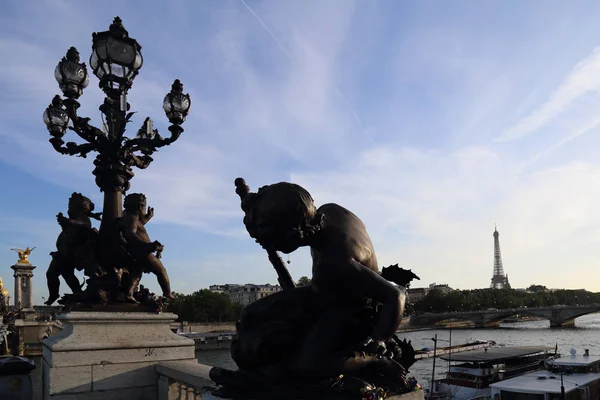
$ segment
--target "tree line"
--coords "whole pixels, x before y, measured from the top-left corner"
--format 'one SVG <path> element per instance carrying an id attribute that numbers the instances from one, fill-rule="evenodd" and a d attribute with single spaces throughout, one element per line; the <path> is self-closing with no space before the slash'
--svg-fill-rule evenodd
<path id="1" fill-rule="evenodd" d="M 232 302 L 228 294 L 214 292 L 208 289 L 202 289 L 191 294 L 174 293 L 175 298 L 169 301 L 169 310 L 178 315 L 178 321 L 201 322 L 225 322 L 238 320 L 242 308 L 242 304 Z"/>
<path id="2" fill-rule="evenodd" d="M 570 306 L 600 303 L 600 293 L 595 293 L 584 290 L 548 290 L 544 285 L 531 285 L 525 292 L 512 289 L 492 289 L 454 290 L 446 293 L 439 289 L 433 289 L 421 300 L 415 303 L 409 302 L 406 307 L 405 314 L 420 313 L 433 313 L 475 311 L 482 311 L 492 308 L 499 309 L 529 307 L 545 307 L 561 305 Z M 169 310 L 178 315 L 180 321 L 201 322 L 225 322 L 238 321 L 243 305 L 232 301 L 228 294 L 214 292 L 208 289 L 203 289 L 190 294 L 174 293 L 175 298 L 169 302 Z M 297 286 L 309 285 L 311 281 L 308 277 L 304 276 L 297 281 Z"/>
<path id="3" fill-rule="evenodd" d="M 595 293 L 584 290 L 555 290 L 551 291 L 540 285 L 531 285 L 526 292 L 512 289 L 490 289 L 456 290 L 446 293 L 438 289 L 433 289 L 421 300 L 408 306 L 406 312 L 424 313 L 429 312 L 439 313 L 448 312 L 481 311 L 492 308 L 499 309 L 530 307 L 546 307 L 562 305 L 570 306 L 600 303 L 600 293 Z"/>
<path id="4" fill-rule="evenodd" d="M 178 315 L 178 321 L 201 322 L 230 322 L 238 320 L 243 306 L 236 302 L 232 301 L 229 295 L 225 293 L 214 292 L 208 289 L 202 289 L 190 294 L 174 293 L 175 298 L 169 301 L 169 311 Z M 311 281 L 308 277 L 302 275 L 297 282 L 297 286 L 302 286 L 309 285 Z"/>

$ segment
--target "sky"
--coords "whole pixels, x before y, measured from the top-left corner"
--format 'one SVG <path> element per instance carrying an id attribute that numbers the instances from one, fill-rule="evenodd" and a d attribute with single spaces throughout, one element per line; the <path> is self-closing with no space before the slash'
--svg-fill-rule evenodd
<path id="1" fill-rule="evenodd" d="M 307 188 L 317 205 L 334 202 L 351 210 L 365 222 L 381 266 L 398 263 L 422 277 L 413 287 L 443 282 L 460 289 L 489 287 L 493 269 L 493 230 L 498 226 L 504 267 L 514 288 L 540 284 L 555 288 L 583 288 L 600 292 L 600 25 L 600 2 L 516 1 L 461 2 L 373 0 L 173 0 L 169 2 L 106 1 L 88 2 L 60 0 L 0 1 L 0 274 L 11 293 L 14 286 L 10 267 L 18 259 L 12 248 L 36 247 L 29 259 L 35 265 L 34 300 L 39 304 L 47 294 L 45 275 L 59 230 L 55 215 L 67 211 L 67 200 L 73 191 L 85 193 L 101 209 L 102 197 L 92 175 L 94 154 L 84 158 L 62 156 L 53 150 L 41 115 L 59 89 L 52 71 L 71 45 L 78 48 L 84 62 L 89 60 L 92 32 L 106 30 L 117 14 L 131 35 L 141 43 L 144 63 L 127 98 L 136 114 L 128 132 L 132 137 L 147 115 L 164 136 L 169 132 L 161 101 L 177 77 L 192 98 L 192 108 L 179 141 L 158 151 L 148 170 L 135 170 L 130 192 L 145 192 L 156 216 L 146 227 L 152 239 L 164 243 L 163 260 L 176 292 L 189 293 L 216 283 L 276 283 L 276 275 L 264 251 L 246 234 L 233 179 L 243 176 L 251 188 L 286 180 Z M 98 126 L 103 96 L 93 75 L 81 99 L 81 113 Z M 308 249 L 301 249 L 290 255 L 289 269 L 294 279 L 312 273 Z M 158 292 L 155 276 L 145 275 L 141 282 Z M 63 281 L 60 292 L 69 291 Z"/>

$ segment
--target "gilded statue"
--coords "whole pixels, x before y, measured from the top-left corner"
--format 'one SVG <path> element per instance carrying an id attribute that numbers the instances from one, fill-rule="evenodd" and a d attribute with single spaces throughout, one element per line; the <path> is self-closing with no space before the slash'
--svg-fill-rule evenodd
<path id="1" fill-rule="evenodd" d="M 18 255 L 19 259 L 18 258 L 17 264 L 23 264 L 30 265 L 30 263 L 28 259 L 28 257 L 31 253 L 36 247 L 31 248 L 27 247 L 25 250 L 17 248 L 12 248 L 11 250 L 17 251 Z"/>

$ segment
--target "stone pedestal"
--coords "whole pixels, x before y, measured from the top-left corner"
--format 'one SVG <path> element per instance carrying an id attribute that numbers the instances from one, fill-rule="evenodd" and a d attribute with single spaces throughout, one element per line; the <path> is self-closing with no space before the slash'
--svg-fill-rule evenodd
<path id="1" fill-rule="evenodd" d="M 14 288 L 14 304 L 17 309 L 22 309 L 23 312 L 29 314 L 35 314 L 35 310 L 33 308 L 33 298 L 32 283 L 33 271 L 36 267 L 27 262 L 28 263 L 20 262 L 10 267 L 14 270 L 15 285 Z"/>
<path id="2" fill-rule="evenodd" d="M 87 312 L 70 312 L 58 315 L 57 319 L 63 323 L 63 330 L 56 335 L 43 340 L 42 378 L 43 382 L 43 400 L 68 400 L 82 399 L 97 400 L 129 399 L 134 400 L 155 400 L 157 396 L 157 384 L 158 378 L 154 365 L 160 361 L 188 360 L 195 361 L 195 348 L 193 340 L 185 338 L 173 333 L 169 326 L 178 317 L 174 314 L 157 314 L 141 312 L 113 312 L 89 311 Z"/>

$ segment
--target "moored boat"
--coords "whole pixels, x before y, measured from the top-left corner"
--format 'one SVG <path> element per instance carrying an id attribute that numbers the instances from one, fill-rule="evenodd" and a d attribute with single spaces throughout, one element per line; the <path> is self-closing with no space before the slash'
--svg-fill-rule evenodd
<path id="1" fill-rule="evenodd" d="M 518 399 L 529 400 L 557 400 L 561 399 L 572 400 L 600 400 L 600 356 L 592 356 L 587 349 L 583 355 L 577 355 L 575 350 L 571 350 L 571 355 L 550 360 L 546 364 L 546 369 L 528 373 L 499 382 L 491 385 L 491 400 L 514 400 Z"/>
<path id="2" fill-rule="evenodd" d="M 436 380 L 426 398 L 431 400 L 443 399 L 466 400 L 491 398 L 491 385 L 497 382 L 543 368 L 544 362 L 551 356 L 555 355 L 554 348 L 546 346 L 511 346 L 509 347 L 493 347 L 439 357 L 451 363 L 445 378 Z"/>

